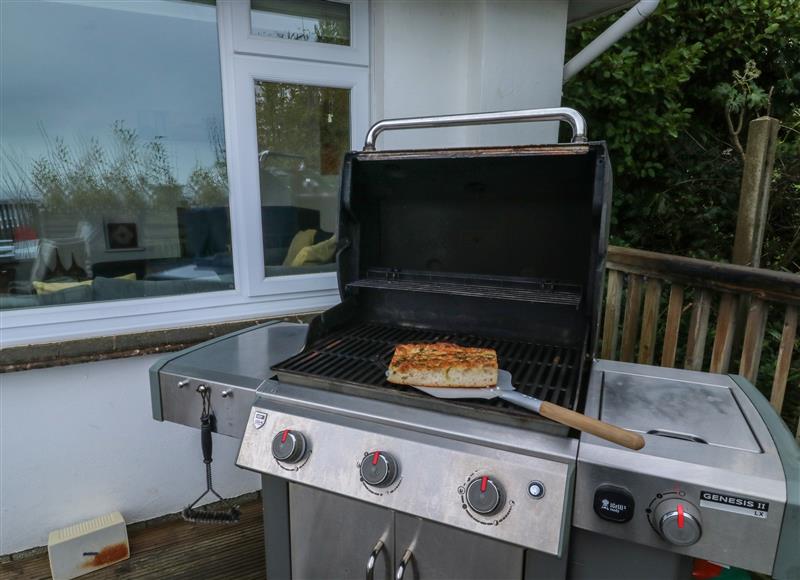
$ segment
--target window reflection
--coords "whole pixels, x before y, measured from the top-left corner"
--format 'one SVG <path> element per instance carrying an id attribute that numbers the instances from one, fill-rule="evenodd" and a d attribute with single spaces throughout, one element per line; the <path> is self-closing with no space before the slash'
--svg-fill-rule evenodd
<path id="1" fill-rule="evenodd" d="M 2 146 L 0 156 L 0 308 L 12 308 L 232 289 L 233 275 L 215 6 L 210 2 L 124 2 L 98 0 L 94 2 L 10 2 L 2 5 Z"/>
<path id="2" fill-rule="evenodd" d="M 266 276 L 330 271 L 334 269 L 335 234 L 338 217 L 338 198 L 341 163 L 350 143 L 350 90 L 344 89 L 285 83 L 257 82 L 255 90 L 265 268 Z"/>
<path id="3" fill-rule="evenodd" d="M 251 33 L 257 36 L 340 45 L 350 45 L 350 8 L 348 4 L 324 0 L 251 0 Z"/>

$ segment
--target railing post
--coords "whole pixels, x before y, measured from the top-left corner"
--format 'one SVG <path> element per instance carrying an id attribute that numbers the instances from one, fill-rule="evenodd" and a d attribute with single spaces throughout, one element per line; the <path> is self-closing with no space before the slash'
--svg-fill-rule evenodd
<path id="1" fill-rule="evenodd" d="M 679 284 L 673 283 L 670 290 L 663 349 L 662 353 L 661 366 L 670 368 L 675 366 L 677 347 L 684 297 L 684 287 Z"/>
<path id="2" fill-rule="evenodd" d="M 623 273 L 615 270 L 608 270 L 608 282 L 606 300 L 605 313 L 603 325 L 602 346 L 601 357 L 610 360 L 614 360 L 616 355 L 619 333 L 619 325 L 621 310 L 621 304 L 623 289 Z"/>
<path id="3" fill-rule="evenodd" d="M 653 364 L 654 359 L 656 338 L 662 288 L 662 281 L 656 278 L 648 278 L 645 289 L 644 308 L 641 331 L 638 362 L 642 364 Z"/>
<path id="4" fill-rule="evenodd" d="M 770 188 L 774 162 L 778 140 L 779 120 L 766 116 L 752 120 L 748 126 L 748 135 L 741 184 L 736 230 L 732 255 L 732 263 L 746 266 L 759 267 L 768 209 Z M 744 358 L 745 354 L 743 342 L 749 340 L 744 334 L 745 330 L 744 323 L 748 314 L 750 301 L 749 296 L 740 296 L 737 312 L 730 312 L 733 324 L 731 336 L 727 337 L 731 344 L 742 345 Z M 730 357 L 730 349 L 723 354 L 727 344 L 720 343 L 717 362 L 722 362 L 718 372 L 726 372 Z M 759 368 L 750 369 L 756 376 Z M 724 303 L 723 307 L 733 306 Z"/>
<path id="5" fill-rule="evenodd" d="M 642 289 L 643 279 L 641 275 L 629 274 L 628 279 L 627 297 L 623 325 L 621 348 L 619 360 L 625 362 L 633 362 L 636 343 L 636 339 L 639 333 L 639 327 L 642 299 Z"/>
<path id="6" fill-rule="evenodd" d="M 737 318 L 737 312 L 739 301 L 735 295 L 728 293 L 724 293 L 721 298 L 718 312 L 716 330 L 710 366 L 709 370 L 713 373 L 728 373 L 730 361 L 733 348 Z"/>
<path id="7" fill-rule="evenodd" d="M 740 364 L 739 373 L 749 380 L 751 383 L 756 384 L 759 369 L 766 323 L 767 317 L 767 306 L 764 301 L 759 298 L 752 298 L 746 319 L 745 336 Z"/>
<path id="8" fill-rule="evenodd" d="M 779 349 L 771 394 L 770 398 L 770 402 L 777 412 L 780 413 L 783 405 L 795 339 L 798 320 L 798 310 L 796 306 L 789 305 L 786 309 L 780 345 Z M 800 424 L 798 427 L 800 434 Z"/>
<path id="9" fill-rule="evenodd" d="M 712 294 L 708 289 L 702 288 L 696 288 L 689 327 L 684 368 L 691 370 L 701 370 L 705 351 L 708 328 L 708 324 L 711 307 Z"/>
<path id="10" fill-rule="evenodd" d="M 736 230 L 732 260 L 733 264 L 748 265 L 754 267 L 759 267 L 768 206 L 770 186 L 777 143 L 778 129 L 780 124 L 778 120 L 770 117 L 761 117 L 750 122 L 748 129 L 748 135 L 741 186 Z"/>

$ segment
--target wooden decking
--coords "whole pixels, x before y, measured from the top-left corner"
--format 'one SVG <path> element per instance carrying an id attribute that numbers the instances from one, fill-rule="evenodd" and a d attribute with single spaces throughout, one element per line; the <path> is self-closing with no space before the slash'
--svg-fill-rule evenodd
<path id="1" fill-rule="evenodd" d="M 212 525 L 190 524 L 178 519 L 150 525 L 130 531 L 129 536 L 131 555 L 130 559 L 116 565 L 85 575 L 86 580 L 150 579 L 199 580 L 234 579 L 238 580 L 265 579 L 265 569 L 260 499 L 242 505 L 242 519 L 238 525 Z M 51 579 L 47 554 L 42 554 L 0 564 L 0 580 L 42 580 Z"/>

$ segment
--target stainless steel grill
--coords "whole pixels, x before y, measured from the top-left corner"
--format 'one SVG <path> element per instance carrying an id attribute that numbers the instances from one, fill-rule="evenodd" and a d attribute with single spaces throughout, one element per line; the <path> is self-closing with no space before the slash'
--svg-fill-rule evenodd
<path id="1" fill-rule="evenodd" d="M 201 410 L 200 388 L 211 397 L 217 432 L 243 438 L 236 465 L 262 474 L 268 578 L 366 578 L 555 579 L 641 578 L 679 580 L 690 577 L 693 558 L 703 558 L 784 578 L 798 578 L 798 449 L 793 437 L 755 387 L 738 377 L 592 360 L 599 321 L 610 206 L 610 166 L 603 142 L 567 145 L 347 154 L 343 166 L 336 261 L 341 302 L 315 318 L 310 325 L 266 324 L 172 356 L 152 368 L 154 417 L 194 425 Z M 642 433 L 647 445 L 635 452 L 585 433 L 580 435 L 499 400 L 441 400 L 386 382 L 385 373 L 397 343 L 438 341 L 492 348 L 518 391 Z M 553 110 L 381 122 L 370 131 L 373 138 L 381 129 L 553 118 Z M 584 124 L 576 111 L 558 110 L 578 128 Z"/>
<path id="2" fill-rule="evenodd" d="M 385 380 L 385 373 L 397 343 L 446 341 L 462 345 L 496 349 L 500 367 L 512 373 L 515 387 L 524 394 L 572 408 L 576 408 L 581 362 L 579 349 L 515 340 L 489 338 L 473 335 L 369 323 L 363 323 L 334 333 L 310 345 L 301 353 L 273 367 L 280 380 L 308 386 L 322 387 L 351 394 L 364 394 L 364 389 L 374 398 L 466 416 L 477 416 L 486 420 L 540 430 L 545 423 L 554 431 L 565 432 L 565 428 L 540 420 L 524 410 L 497 399 L 474 402 L 437 400 L 410 388 L 392 384 Z"/>

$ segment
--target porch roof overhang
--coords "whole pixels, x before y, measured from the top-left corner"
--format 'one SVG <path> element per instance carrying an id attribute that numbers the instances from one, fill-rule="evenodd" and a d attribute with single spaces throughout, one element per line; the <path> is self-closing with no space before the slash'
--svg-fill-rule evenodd
<path id="1" fill-rule="evenodd" d="M 587 20 L 607 15 L 620 10 L 624 8 L 628 8 L 636 4 L 636 0 L 570 0 L 568 11 L 568 25 L 571 26 Z"/>

